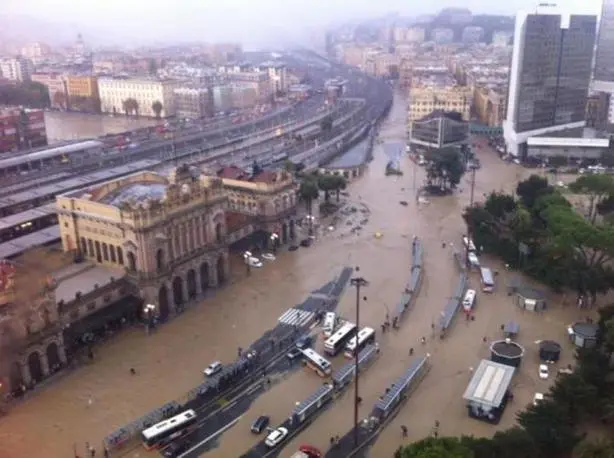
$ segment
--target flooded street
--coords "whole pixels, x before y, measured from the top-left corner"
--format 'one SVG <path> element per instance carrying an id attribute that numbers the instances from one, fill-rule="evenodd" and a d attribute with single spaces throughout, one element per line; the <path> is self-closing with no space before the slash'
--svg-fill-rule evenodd
<path id="1" fill-rule="evenodd" d="M 93 363 L 68 374 L 18 406 L 0 421 L 0 458 L 38 456 L 44 443 L 46 458 L 71 456 L 74 443 L 81 452 L 86 441 L 99 449 L 104 435 L 167 401 L 176 399 L 202 381 L 202 369 L 213 360 L 233 361 L 238 347 L 244 348 L 274 325 L 284 311 L 305 299 L 309 292 L 338 275 L 344 265 L 360 266 L 361 275 L 369 281 L 361 309 L 361 325 L 376 328 L 382 356 L 361 376 L 361 418 L 367 417 L 379 395 L 410 365 L 409 348 L 413 347 L 417 356 L 429 352 L 432 356 L 432 369 L 375 444 L 370 455 L 389 458 L 401 443 L 400 424 L 409 427 L 409 441 L 428 435 L 437 419 L 440 423 L 440 434 L 492 435 L 496 429 L 510 426 L 515 420 L 514 412 L 530 402 L 535 391 L 546 392 L 548 381 L 538 380 L 536 339 L 555 339 L 564 345 L 561 364 L 567 364 L 573 354 L 567 342 L 565 326 L 581 314 L 574 308 L 563 308 L 554 300 L 543 316 L 519 310 L 505 292 L 507 272 L 495 261 L 483 260 L 487 266 L 500 270 L 496 293 L 489 296 L 479 293 L 474 323 L 459 317 L 443 342 L 430 330 L 459 281 L 450 243 L 442 249 L 442 240 L 459 246 L 463 227 L 461 213 L 469 200 L 469 175 L 463 177 L 462 191 L 453 196 L 435 198 L 418 208 L 413 187 L 414 167 L 417 185 L 422 183 L 424 171 L 405 157 L 400 162 L 402 177 L 385 177 L 387 158 L 380 143 L 364 176 L 349 185 L 349 200 L 361 213 L 365 223 L 360 231 L 350 232 L 351 226 L 340 220 L 335 229 L 321 236 L 311 248 L 279 253 L 277 260 L 247 275 L 241 259 L 234 257 L 232 283 L 149 336 L 140 328 L 125 332 L 97 349 Z M 462 395 L 470 378 L 469 367 L 477 367 L 480 359 L 489 356 L 482 338 L 500 338 L 499 326 L 512 318 L 520 324 L 519 342 L 526 347 L 525 363 L 514 380 L 514 399 L 497 427 L 468 418 Z M 238 456 L 260 439 L 249 432 L 249 424 L 260 415 L 270 415 L 272 427 L 286 419 L 296 402 L 304 399 L 323 382 L 313 371 L 299 369 L 258 398 L 239 422 L 219 437 L 219 447 L 202 456 L 226 458 Z M 287 458 L 302 444 L 309 443 L 326 451 L 331 435 L 344 435 L 353 423 L 353 392 L 349 390 L 278 455 Z M 411 272 L 411 238 L 416 235 L 424 242 L 425 277 L 413 310 L 405 317 L 399 330 L 379 333 L 388 311 L 395 308 Z M 475 200 L 494 189 L 514 189 L 517 180 L 531 173 L 517 166 L 505 163 L 482 147 L 476 152 L 483 166 L 476 174 Z M 384 141 L 404 141 L 406 133 L 406 109 L 404 101 L 398 97 L 379 137 Z M 349 288 L 342 298 L 337 312 L 353 321 L 355 293 Z M 125 455 L 135 458 L 156 455 L 139 449 Z M 341 355 L 331 361 L 337 369 L 347 360 Z M 471 274 L 470 285 L 479 286 L 477 274 Z M 137 374 L 131 377 L 129 368 L 135 368 Z M 322 338 L 315 347 L 322 351 Z"/>
<path id="2" fill-rule="evenodd" d="M 99 137 L 111 133 L 120 133 L 148 126 L 155 125 L 160 122 L 153 119 L 145 118 L 136 119 L 133 117 L 127 117 L 120 115 L 115 116 L 105 115 L 63 112 L 55 111 L 45 112 L 45 121 L 49 145 L 63 141 L 68 141 Z"/>

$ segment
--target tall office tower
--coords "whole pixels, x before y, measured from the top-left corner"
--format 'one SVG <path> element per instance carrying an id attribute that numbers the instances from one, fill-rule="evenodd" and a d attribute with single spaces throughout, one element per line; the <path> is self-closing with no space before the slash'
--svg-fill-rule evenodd
<path id="1" fill-rule="evenodd" d="M 563 14 L 553 5 L 540 5 L 534 13 L 519 13 L 516 18 L 514 45 L 510 72 L 507 115 L 504 124 L 504 136 L 508 153 L 514 156 L 524 157 L 526 153 L 527 138 L 565 129 L 583 127 L 585 123 L 585 109 L 590 81 L 593 51 L 595 42 L 597 17 L 592 15 L 575 15 Z"/>
<path id="2" fill-rule="evenodd" d="M 609 106 L 608 119 L 610 123 L 614 123 L 614 83 L 614 0 L 603 0 L 603 6 L 599 30 L 594 71 L 594 80 L 593 89 L 597 91 L 609 94 Z"/>

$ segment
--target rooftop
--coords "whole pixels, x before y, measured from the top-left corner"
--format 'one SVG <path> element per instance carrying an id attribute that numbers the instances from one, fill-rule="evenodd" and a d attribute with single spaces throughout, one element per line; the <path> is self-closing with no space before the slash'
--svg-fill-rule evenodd
<path id="1" fill-rule="evenodd" d="M 486 360 L 482 360 L 478 368 L 475 372 L 463 396 L 465 400 L 496 408 L 500 406 L 507 390 L 510 384 L 515 371 L 514 367 Z"/>
<path id="2" fill-rule="evenodd" d="M 53 278 L 56 283 L 55 296 L 57 302 L 63 301 L 66 303 L 74 300 L 77 292 L 85 295 L 116 280 L 121 279 L 125 274 L 125 270 L 118 268 L 112 268 L 96 265 L 92 263 L 85 262 L 83 263 L 69 265 L 53 273 Z"/>
<path id="3" fill-rule="evenodd" d="M 112 206 L 119 207 L 127 203 L 135 207 L 143 204 L 148 201 L 162 201 L 166 197 L 167 185 L 158 183 L 134 183 L 122 187 L 102 197 L 99 202 Z"/>

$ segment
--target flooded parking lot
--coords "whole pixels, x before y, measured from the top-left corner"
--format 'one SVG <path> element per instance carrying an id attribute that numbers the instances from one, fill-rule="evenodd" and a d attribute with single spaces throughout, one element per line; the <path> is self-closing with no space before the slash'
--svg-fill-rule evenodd
<path id="1" fill-rule="evenodd" d="M 457 195 L 430 199 L 430 203 L 417 205 L 412 184 L 415 164 L 404 157 L 399 163 L 404 176 L 385 177 L 387 158 L 380 143 L 364 176 L 348 186 L 349 197 L 342 213 L 310 248 L 277 254 L 277 260 L 247 274 L 240 258 L 233 259 L 233 283 L 149 336 L 139 329 L 129 330 L 97 349 L 93 363 L 63 377 L 11 411 L 0 422 L 0 457 L 40 456 L 41 444 L 45 444 L 46 458 L 71 456 L 74 443 L 81 452 L 86 441 L 96 446 L 107 433 L 167 401 L 176 399 L 202 381 L 202 370 L 211 360 L 232 361 L 239 347 L 245 347 L 273 325 L 288 308 L 304 300 L 307 294 L 340 273 L 342 266 L 359 266 L 369 285 L 360 293 L 366 297 L 361 306 L 361 324 L 376 328 L 382 355 L 361 378 L 361 419 L 368 415 L 379 394 L 410 366 L 409 349 L 413 347 L 416 355 L 432 353 L 432 369 L 373 447 L 371 457 L 390 457 L 403 440 L 414 440 L 430 433 L 436 420 L 440 422 L 440 434 L 465 434 L 488 435 L 515 422 L 515 412 L 531 400 L 535 391 L 545 392 L 549 381 L 538 380 L 536 340 L 547 338 L 563 343 L 563 365 L 571 359 L 572 352 L 565 339 L 565 326 L 579 314 L 574 307 L 563 308 L 556 299 L 542 315 L 520 310 L 506 293 L 505 284 L 513 276 L 494 260 L 481 260 L 501 272 L 493 295 L 479 293 L 474 322 L 465 321 L 460 315 L 444 341 L 431 331 L 458 282 L 458 269 L 453 260 L 454 247 L 460 244 L 463 227 L 461 213 L 469 200 L 469 176 L 464 177 Z M 526 347 L 525 363 L 513 383 L 514 399 L 497 427 L 468 418 L 462 395 L 470 378 L 469 367 L 477 367 L 480 359 L 489 356 L 484 339 L 501 338 L 499 326 L 512 318 L 520 324 L 519 342 Z M 275 426 L 288 416 L 295 402 L 303 399 L 324 381 L 311 370 L 298 370 L 260 396 L 242 418 L 219 438 L 218 446 L 203 456 L 231 458 L 249 449 L 258 440 L 249 433 L 249 425 L 258 415 L 269 414 Z M 331 435 L 344 435 L 353 422 L 353 398 L 349 390 L 285 448 L 278 456 L 289 457 L 301 444 L 310 443 L 326 451 Z M 380 334 L 380 325 L 395 307 L 408 280 L 413 235 L 424 241 L 424 280 L 413 309 L 404 320 L 400 329 Z M 513 190 L 517 181 L 530 173 L 515 164 L 506 164 L 483 146 L 477 152 L 483 167 L 476 174 L 476 201 L 492 190 Z M 398 99 L 379 136 L 385 141 L 403 141 L 406 131 L 404 103 Z M 346 291 L 337 310 L 350 320 L 354 315 L 354 291 Z M 138 448 L 126 456 L 134 457 L 155 456 Z M 336 369 L 347 361 L 341 356 L 331 359 Z M 401 439 L 400 425 L 408 426 L 409 438 Z M 471 274 L 470 285 L 479 286 L 478 274 Z M 421 184 L 424 171 L 417 167 L 416 180 Z M 136 375 L 130 375 L 130 368 L 136 368 Z M 322 338 L 315 347 L 321 350 Z"/>

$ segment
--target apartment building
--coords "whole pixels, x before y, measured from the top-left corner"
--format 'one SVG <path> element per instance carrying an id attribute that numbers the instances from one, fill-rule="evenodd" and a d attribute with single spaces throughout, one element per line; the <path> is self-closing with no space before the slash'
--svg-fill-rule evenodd
<path id="1" fill-rule="evenodd" d="M 18 56 L 14 58 L 6 58 L 0 60 L 0 75 L 10 80 L 22 82 L 31 80 L 31 75 L 34 70 L 34 66 L 31 60 L 21 56 Z"/>
<path id="2" fill-rule="evenodd" d="M 469 88 L 462 86 L 453 86 L 433 84 L 413 85 L 409 91 L 409 97 L 410 103 L 408 117 L 409 122 L 421 119 L 435 111 L 450 112 L 456 112 L 460 113 L 463 120 L 467 122 L 470 118 L 470 112 L 472 95 Z"/>
<path id="3" fill-rule="evenodd" d="M 24 110 L 18 107 L 8 107 L 0 109 L 0 153 L 5 153 L 17 151 L 25 149 L 39 147 L 47 145 L 47 140 L 44 113 L 42 110 L 32 110 L 28 109 Z"/>
<path id="4" fill-rule="evenodd" d="M 125 101 L 131 99 L 135 100 L 138 107 L 138 114 L 144 116 L 155 117 L 156 113 L 153 109 L 154 102 L 160 102 L 162 105 L 161 117 L 169 117 L 175 115 L 174 94 L 174 89 L 181 86 L 182 82 L 177 80 L 149 79 L 145 78 L 141 79 L 133 78 L 100 78 L 98 81 L 98 87 L 101 104 L 101 111 L 108 113 L 125 113 L 124 108 L 131 108 L 125 106 Z"/>
<path id="5" fill-rule="evenodd" d="M 33 82 L 37 82 L 46 86 L 49 92 L 51 106 L 57 108 L 66 109 L 67 95 L 66 81 L 63 74 L 55 72 L 36 72 L 31 75 L 31 79 Z"/>
<path id="6" fill-rule="evenodd" d="M 243 86 L 253 88 L 256 92 L 256 98 L 262 102 L 270 100 L 274 93 L 272 92 L 273 88 L 269 73 L 265 71 L 257 71 L 247 72 L 241 71 L 239 72 L 232 72 L 227 75 L 229 81 L 240 83 L 247 83 Z M 287 84 L 292 80 L 287 74 L 285 77 Z M 285 91 L 289 85 L 284 89 Z"/>
<path id="7" fill-rule="evenodd" d="M 80 110 L 90 112 L 100 112 L 100 98 L 98 86 L 98 79 L 96 76 L 86 75 L 66 75 L 66 87 L 70 108 L 76 110 Z"/>
<path id="8" fill-rule="evenodd" d="M 214 114 L 214 104 L 213 89 L 205 87 L 198 87 L 182 86 L 174 89 L 175 113 L 177 117 L 183 118 L 196 119 L 209 117 Z"/>
<path id="9" fill-rule="evenodd" d="M 269 77 L 269 81 L 271 92 L 274 96 L 279 93 L 285 93 L 289 85 L 287 68 L 285 64 L 278 62 L 268 61 L 270 62 L 265 62 L 259 65 L 256 70 L 267 73 Z"/>
<path id="10" fill-rule="evenodd" d="M 507 105 L 507 85 L 491 87 L 476 87 L 473 94 L 474 110 L 478 118 L 479 122 L 490 127 L 502 127 L 506 115 Z"/>

